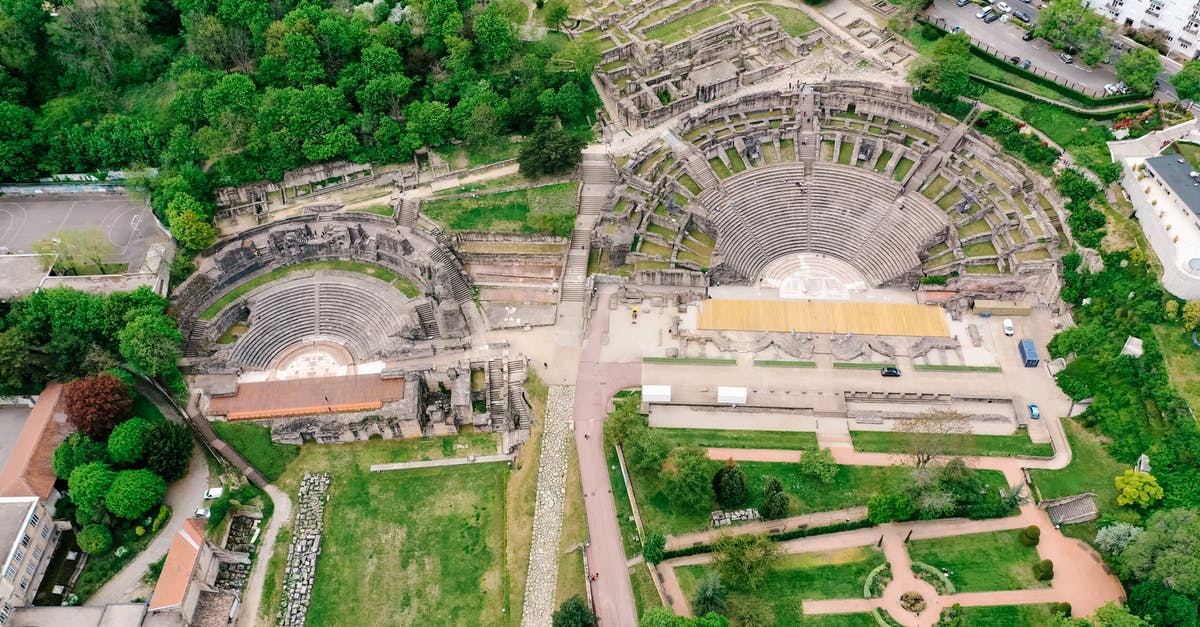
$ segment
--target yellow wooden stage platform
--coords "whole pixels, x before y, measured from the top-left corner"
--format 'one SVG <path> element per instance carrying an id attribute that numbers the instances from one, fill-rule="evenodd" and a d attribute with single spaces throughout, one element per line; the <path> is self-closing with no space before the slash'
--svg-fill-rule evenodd
<path id="1" fill-rule="evenodd" d="M 946 337 L 950 335 L 943 310 L 938 306 L 860 302 L 735 300 L 705 300 L 701 305 L 697 327 L 706 330 L 786 332 L 810 332 L 814 333 Z"/>

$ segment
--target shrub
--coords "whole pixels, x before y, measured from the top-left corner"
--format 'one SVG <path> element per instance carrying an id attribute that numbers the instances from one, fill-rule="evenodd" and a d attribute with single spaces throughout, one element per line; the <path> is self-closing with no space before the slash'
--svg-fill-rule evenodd
<path id="1" fill-rule="evenodd" d="M 1052 610 L 1052 614 L 1059 615 L 1066 617 L 1070 617 L 1072 613 L 1072 608 L 1070 603 L 1064 602 L 1054 603 Z"/>
<path id="2" fill-rule="evenodd" d="M 1044 559 L 1034 564 L 1033 569 L 1033 574 L 1038 581 L 1047 581 L 1052 580 L 1054 576 L 1053 563 L 1050 559 Z"/>
<path id="3" fill-rule="evenodd" d="M 155 517 L 151 526 L 152 531 L 157 532 L 168 519 L 171 511 L 167 505 L 164 504 L 159 507 L 158 513 Z"/>
<path id="4" fill-rule="evenodd" d="M 1040 540 L 1040 528 L 1034 524 L 1020 530 L 1019 539 L 1024 546 L 1033 547 L 1037 546 Z"/>
<path id="5" fill-rule="evenodd" d="M 128 519 L 137 519 L 153 508 L 161 504 L 167 489 L 166 482 L 160 477 L 147 469 L 137 469 L 118 472 L 106 496 L 105 505 L 114 515 Z"/>
<path id="6" fill-rule="evenodd" d="M 746 486 L 744 471 L 730 459 L 726 464 L 715 473 L 712 479 L 712 486 L 718 502 L 724 508 L 736 508 L 741 506 L 749 500 L 749 492 Z"/>
<path id="7" fill-rule="evenodd" d="M 595 627 L 598 623 L 598 618 L 583 598 L 578 595 L 574 595 L 563 602 L 552 616 L 552 627 Z"/>
<path id="8" fill-rule="evenodd" d="M 102 525 L 95 524 L 84 527 L 76 536 L 76 542 L 80 549 L 91 555 L 98 555 L 106 552 L 111 548 L 113 540 L 111 533 L 108 528 Z"/>
<path id="9" fill-rule="evenodd" d="M 664 560 L 665 538 L 661 533 L 656 533 L 650 535 L 643 547 L 643 556 L 646 561 L 652 564 L 657 564 Z"/>
<path id="10" fill-rule="evenodd" d="M 106 440 L 115 426 L 131 417 L 133 399 L 129 388 L 119 379 L 110 374 L 103 373 L 97 376 L 78 379 L 67 385 L 64 394 L 64 410 L 70 423 L 80 431 L 97 440 Z"/>
<path id="11" fill-rule="evenodd" d="M 916 515 L 915 507 L 908 497 L 898 494 L 880 494 L 872 497 L 868 502 L 868 519 L 877 524 L 910 520 Z"/>
<path id="12" fill-rule="evenodd" d="M 1119 522 L 1099 529 L 1095 537 L 1096 544 L 1102 549 L 1115 555 L 1121 554 L 1136 537 L 1142 532 L 1142 528 L 1131 524 Z"/>
<path id="13" fill-rule="evenodd" d="M 835 481 L 839 468 L 829 448 L 821 448 L 813 451 L 804 451 L 799 464 L 800 471 L 804 474 L 817 479 L 824 484 L 830 484 Z"/>
<path id="14" fill-rule="evenodd" d="M 137 537 L 141 537 L 145 535 L 146 531 L 145 527 L 139 525 L 135 527 L 135 534 Z"/>
<path id="15" fill-rule="evenodd" d="M 763 519 L 772 520 L 786 517 L 789 512 L 790 501 L 780 481 L 776 478 L 770 477 L 767 481 L 759 508 L 760 515 Z"/>

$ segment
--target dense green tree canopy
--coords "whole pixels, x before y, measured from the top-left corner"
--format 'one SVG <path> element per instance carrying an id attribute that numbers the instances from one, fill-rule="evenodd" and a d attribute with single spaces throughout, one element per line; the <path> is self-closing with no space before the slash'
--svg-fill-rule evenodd
<path id="1" fill-rule="evenodd" d="M 939 92 L 950 98 L 956 98 L 965 93 L 970 82 L 970 41 L 964 32 L 942 37 L 935 45 L 929 57 L 916 64 L 910 72 L 910 81 L 928 89 Z"/>
<path id="2" fill-rule="evenodd" d="M 149 470 L 143 469 L 124 470 L 117 473 L 105 497 L 105 507 L 113 514 L 122 518 L 131 519 L 139 518 L 163 502 L 167 488 L 165 480 Z"/>
<path id="3" fill-rule="evenodd" d="M 1108 49 L 1107 31 L 1111 30 L 1111 24 L 1089 7 L 1074 0 L 1051 0 L 1048 6 L 1039 12 L 1039 20 L 1035 28 L 1035 33 L 1053 44 L 1057 48 L 1077 51 L 1082 61 L 1090 65 L 1102 60 Z"/>
<path id="4" fill-rule="evenodd" d="M 1200 598 L 1200 514 L 1191 509 L 1174 509 L 1157 512 L 1151 517 L 1144 531 L 1131 541 L 1120 557 L 1121 575 L 1143 581 L 1159 582 L 1193 598 Z"/>
<path id="5" fill-rule="evenodd" d="M 1117 78 L 1126 84 L 1129 89 L 1137 93 L 1148 94 L 1154 91 L 1156 84 L 1156 77 L 1162 70 L 1162 64 L 1157 52 L 1151 49 L 1138 47 L 1123 53 L 1114 64 Z"/>
<path id="6" fill-rule="evenodd" d="M 107 445 L 108 457 L 113 464 L 119 467 L 131 467 L 140 463 L 146 454 L 147 437 L 151 423 L 143 418 L 134 417 L 118 425 L 110 435 Z"/>
<path id="7" fill-rule="evenodd" d="M 158 376 L 174 369 L 181 355 L 182 336 L 173 320 L 164 314 L 147 314 L 135 318 L 118 333 L 120 354 L 137 370 L 149 376 Z"/>
<path id="8" fill-rule="evenodd" d="M 105 462 L 95 461 L 77 467 L 71 472 L 68 482 L 68 488 L 72 501 L 79 506 L 98 507 L 103 505 L 104 499 L 117 475 Z"/>
<path id="9" fill-rule="evenodd" d="M 1184 64 L 1182 70 L 1171 77 L 1170 81 L 1175 88 L 1180 98 L 1187 100 L 1195 100 L 1200 99 L 1200 60 L 1192 60 Z"/>
<path id="10" fill-rule="evenodd" d="M 58 478 L 69 479 L 75 468 L 95 461 L 108 462 L 108 455 L 106 445 L 93 440 L 81 432 L 77 432 L 72 434 L 56 448 L 52 462 L 52 467 Z"/>
<path id="11" fill-rule="evenodd" d="M 169 482 L 182 477 L 187 471 L 194 446 L 192 434 L 186 426 L 172 421 L 154 421 L 147 430 L 144 463 L 147 468 Z"/>

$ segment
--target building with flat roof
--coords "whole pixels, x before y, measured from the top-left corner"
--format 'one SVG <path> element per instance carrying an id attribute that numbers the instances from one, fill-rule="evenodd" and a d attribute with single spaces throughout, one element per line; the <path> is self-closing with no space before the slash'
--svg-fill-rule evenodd
<path id="1" fill-rule="evenodd" d="M 1123 184 L 1136 211 L 1136 215 L 1149 242 L 1161 261 L 1164 269 L 1161 279 L 1165 289 L 1177 297 L 1188 299 L 1200 299 L 1200 176 L 1186 160 L 1175 154 L 1143 158 L 1128 158 Z"/>
<path id="2" fill-rule="evenodd" d="M 49 512 L 37 496 L 18 496 L 14 497 L 0 497 L 0 553 L 3 557 L 0 567 L 0 627 L 9 625 L 15 608 L 30 604 L 45 570 L 44 565 L 57 542 L 58 532 Z"/>
<path id="3" fill-rule="evenodd" d="M 1193 0 L 1178 2 L 1174 0 L 1101 0 L 1094 3 L 1088 3 L 1099 14 L 1115 22 L 1120 26 L 1133 29 L 1157 29 L 1167 32 L 1168 56 L 1185 61 L 1200 56 L 1200 2 Z"/>

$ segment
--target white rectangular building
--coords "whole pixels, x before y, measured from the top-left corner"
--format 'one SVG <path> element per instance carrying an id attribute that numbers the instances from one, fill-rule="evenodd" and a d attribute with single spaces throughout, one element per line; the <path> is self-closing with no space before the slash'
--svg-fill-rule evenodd
<path id="1" fill-rule="evenodd" d="M 1099 14 L 1115 22 L 1119 27 L 1135 29 L 1158 29 L 1168 33 L 1168 56 L 1184 60 L 1193 59 L 1200 55 L 1200 0 L 1093 0 L 1085 3 L 1090 6 Z"/>

